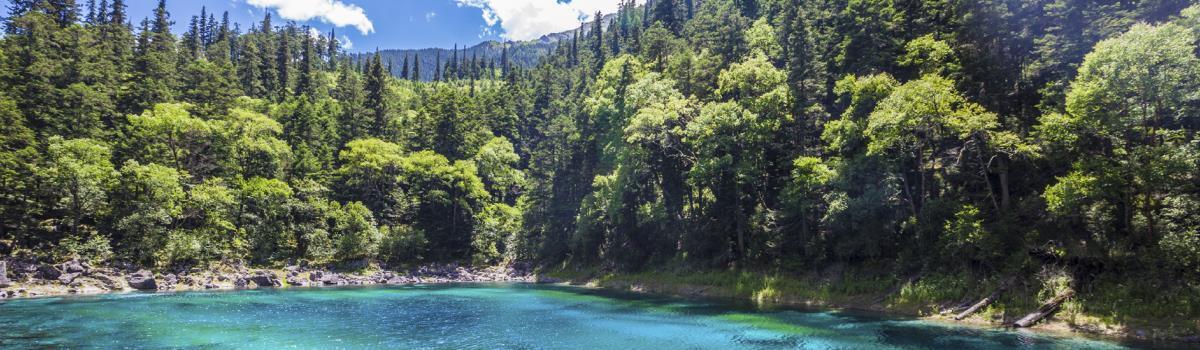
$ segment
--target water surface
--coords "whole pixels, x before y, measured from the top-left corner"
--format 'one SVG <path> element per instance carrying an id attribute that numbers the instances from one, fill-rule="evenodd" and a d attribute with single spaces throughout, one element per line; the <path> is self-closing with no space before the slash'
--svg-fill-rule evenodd
<path id="1" fill-rule="evenodd" d="M 719 302 L 644 296 L 570 287 L 520 284 L 487 284 L 323 289 L 301 289 L 153 294 L 143 293 L 8 301 L 0 304 L 0 348 L 120 348 L 143 349 L 180 348 L 209 349 L 244 348 L 274 349 L 285 348 L 493 349 L 1018 349 L 1126 349 L 1120 344 L 1080 338 L 1058 338 L 1028 333 L 972 329 L 920 321 L 843 313 L 790 310 L 761 310 Z"/>

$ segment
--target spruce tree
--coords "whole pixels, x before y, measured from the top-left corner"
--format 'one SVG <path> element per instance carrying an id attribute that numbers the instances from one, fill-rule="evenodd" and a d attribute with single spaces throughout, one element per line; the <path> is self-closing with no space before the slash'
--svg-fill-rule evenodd
<path id="1" fill-rule="evenodd" d="M 127 26 L 129 25 L 129 20 L 127 16 L 127 7 L 124 0 L 113 0 L 111 7 L 111 11 L 108 16 L 109 23 L 111 24 Z"/>
<path id="2" fill-rule="evenodd" d="M 249 96 L 259 98 L 266 96 L 269 90 L 263 84 L 264 80 L 260 74 L 264 71 L 259 67 L 263 60 L 261 50 L 259 46 L 259 40 L 253 37 L 244 37 L 241 41 L 241 46 L 239 50 L 237 70 L 243 91 Z"/>
<path id="3" fill-rule="evenodd" d="M 419 54 L 415 54 L 413 60 L 413 64 L 412 69 L 410 73 L 410 80 L 415 81 L 420 81 L 421 79 L 420 58 Z"/>
<path id="4" fill-rule="evenodd" d="M 315 76 L 315 44 L 313 43 L 312 36 L 305 33 L 303 42 L 301 62 L 300 63 L 300 73 L 296 90 L 296 95 L 307 95 L 311 97 L 315 96 L 314 88 L 315 84 L 314 80 Z M 308 32 L 306 27 L 304 33 Z"/>
<path id="5" fill-rule="evenodd" d="M 367 74 L 365 87 L 366 93 L 365 106 L 372 110 L 372 118 L 371 135 L 377 137 L 383 137 L 386 131 L 388 119 L 387 82 L 387 76 L 384 70 L 380 53 L 377 50 L 373 57 L 368 60 Z"/>
<path id="6" fill-rule="evenodd" d="M 506 40 L 502 45 L 501 62 L 501 75 L 507 77 L 510 69 L 509 54 L 509 49 L 508 51 L 509 44 Z"/>
<path id="7" fill-rule="evenodd" d="M 601 12 L 597 12 L 594 19 L 591 33 L 589 33 L 589 38 L 594 61 L 595 59 L 595 71 L 598 72 L 602 67 L 605 61 L 605 56 L 602 25 L 603 15 Z"/>
<path id="8" fill-rule="evenodd" d="M 400 77 L 405 80 L 409 79 L 410 73 L 409 58 L 410 57 L 406 54 L 403 60 L 402 67 L 401 75 Z"/>
<path id="9" fill-rule="evenodd" d="M 285 98 L 291 91 L 291 69 L 293 57 L 292 54 L 293 48 L 291 40 L 296 34 L 296 29 L 293 23 L 289 23 L 285 30 L 279 33 L 279 44 L 276 50 L 276 59 L 277 77 L 278 81 L 276 95 L 281 99 Z"/>
<path id="10" fill-rule="evenodd" d="M 259 75 L 262 80 L 262 86 L 269 93 L 273 93 L 279 90 L 279 83 L 277 67 L 277 51 L 273 32 L 274 28 L 270 11 L 267 12 L 260 26 L 260 33 L 256 36 L 260 52 Z"/>

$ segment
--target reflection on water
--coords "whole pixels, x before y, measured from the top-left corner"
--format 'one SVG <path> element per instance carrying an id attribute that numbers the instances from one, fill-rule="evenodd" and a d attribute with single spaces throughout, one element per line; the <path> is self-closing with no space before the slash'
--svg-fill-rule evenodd
<path id="1" fill-rule="evenodd" d="M 508 284 L 266 290 L 161 294 L 124 294 L 88 297 L 18 300 L 0 304 L 0 348 L 198 348 L 202 349 L 259 348 L 542 349 L 1057 349 L 1123 349 L 1127 346 L 1102 341 L 954 327 L 920 321 L 841 313 L 788 310 L 758 310 L 742 305 L 645 296 L 558 286 Z"/>

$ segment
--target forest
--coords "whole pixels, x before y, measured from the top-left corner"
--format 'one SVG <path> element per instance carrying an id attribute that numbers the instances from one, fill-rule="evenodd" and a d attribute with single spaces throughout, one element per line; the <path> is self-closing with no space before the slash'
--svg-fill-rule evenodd
<path id="1" fill-rule="evenodd" d="M 450 261 L 487 265 L 527 262 L 542 266 L 579 266 L 608 271 L 767 271 L 799 275 L 833 266 L 891 276 L 1026 276 L 1055 265 L 1084 293 L 1121 285 L 1121 303 L 1172 302 L 1170 310 L 1150 310 L 1194 319 L 1200 312 L 1200 47 L 1200 7 L 1186 0 L 674 0 L 624 1 L 616 14 L 597 14 L 532 65 L 510 63 L 507 43 L 498 59 L 462 55 L 385 63 L 378 54 L 347 54 L 332 35 L 267 17 L 243 27 L 213 12 L 173 17 L 162 0 L 151 19 L 129 18 L 124 0 L 12 0 L 0 47 L 0 255 L 56 262 L 75 257 L 100 264 L 122 261 L 159 270 L 239 261 L 262 267 L 289 264 L 387 266 Z M 169 28 L 174 21 L 189 21 L 189 31 L 177 36 Z"/>

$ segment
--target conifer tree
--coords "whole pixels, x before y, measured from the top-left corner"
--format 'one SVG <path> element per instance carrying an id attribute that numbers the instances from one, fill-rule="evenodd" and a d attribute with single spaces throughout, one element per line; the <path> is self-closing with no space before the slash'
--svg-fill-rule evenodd
<path id="1" fill-rule="evenodd" d="M 274 28 L 270 11 L 266 11 L 264 18 L 259 28 L 261 32 L 257 34 L 258 45 L 260 53 L 259 75 L 263 81 L 261 86 L 269 93 L 274 93 L 280 89 L 277 67 L 278 55 L 273 32 Z"/>
<path id="2" fill-rule="evenodd" d="M 387 76 L 384 70 L 380 53 L 377 50 L 373 57 L 368 60 L 367 67 L 367 74 L 365 88 L 366 94 L 365 105 L 372 110 L 372 121 L 370 135 L 377 137 L 383 137 L 385 133 L 388 123 Z"/>
<path id="3" fill-rule="evenodd" d="M 420 57 L 418 53 L 418 55 L 414 55 L 412 69 L 410 73 L 410 80 L 415 81 L 421 81 Z"/>
<path id="4" fill-rule="evenodd" d="M 311 97 L 315 96 L 315 65 L 315 45 L 311 35 L 305 34 L 302 44 L 302 55 L 300 65 L 300 71 L 296 91 L 296 95 L 307 95 Z M 308 32 L 306 27 L 304 33 Z"/>
<path id="5" fill-rule="evenodd" d="M 403 61 L 402 65 L 401 78 L 406 80 L 409 79 L 410 73 L 409 56 L 406 54 Z"/>
<path id="6" fill-rule="evenodd" d="M 285 30 L 281 31 L 278 36 L 279 38 L 279 44 L 276 50 L 276 67 L 278 71 L 277 76 L 278 82 L 276 86 L 277 90 L 276 93 L 278 98 L 282 99 L 290 94 L 292 77 L 291 72 L 293 56 L 292 55 L 293 48 L 292 39 L 296 34 L 294 23 L 289 23 Z"/>

